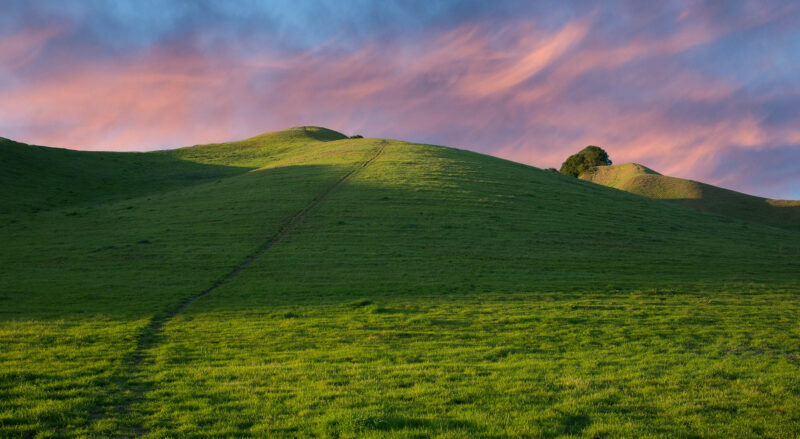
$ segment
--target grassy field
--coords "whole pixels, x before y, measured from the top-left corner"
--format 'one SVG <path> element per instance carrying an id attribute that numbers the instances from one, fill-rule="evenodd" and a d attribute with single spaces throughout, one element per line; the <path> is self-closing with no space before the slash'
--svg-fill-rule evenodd
<path id="1" fill-rule="evenodd" d="M 662 175 L 644 166 L 633 163 L 626 163 L 617 165 L 597 167 L 593 170 L 582 174 L 579 178 L 652 198 L 664 200 L 696 209 L 724 216 L 800 231 L 800 200 L 779 200 L 762 198 L 690 180 Z"/>
<path id="2" fill-rule="evenodd" d="M 151 437 L 793 437 L 800 435 L 800 233 L 693 210 L 511 162 L 449 148 L 378 139 L 350 139 L 325 129 L 299 128 L 230 143 L 143 154 L 71 152 L 0 142 L 0 160 L 7 169 L 0 201 L 0 437 L 142 436 Z"/>

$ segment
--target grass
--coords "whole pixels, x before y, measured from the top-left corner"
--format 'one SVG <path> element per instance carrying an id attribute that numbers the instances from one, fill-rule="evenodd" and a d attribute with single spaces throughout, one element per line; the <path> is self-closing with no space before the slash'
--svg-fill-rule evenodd
<path id="1" fill-rule="evenodd" d="M 375 305 L 359 306 L 327 301 L 314 305 L 278 304 L 248 311 L 222 312 L 209 304 L 168 325 L 164 342 L 155 350 L 147 371 L 154 390 L 134 409 L 152 436 L 180 434 L 201 436 L 205 430 L 225 435 L 369 436 L 518 437 L 567 435 L 624 437 L 757 436 L 790 437 L 797 434 L 798 398 L 796 323 L 798 312 L 793 294 L 714 294 L 673 292 L 585 293 L 452 294 L 432 297 L 375 298 Z M 751 317 L 768 320 L 753 326 Z M 778 311 L 776 302 L 792 304 Z"/>
<path id="2" fill-rule="evenodd" d="M 598 167 L 593 171 L 582 174 L 580 178 L 596 183 L 656 199 L 665 200 L 703 211 L 747 221 L 754 222 L 796 230 L 800 230 L 800 201 L 767 199 L 737 192 L 699 182 L 674 177 L 664 176 L 646 167 L 633 163 Z"/>
<path id="3" fill-rule="evenodd" d="M 128 191 L 76 191 L 76 197 L 43 202 L 46 190 L 31 191 L 23 200 L 39 211 L 11 208 L 21 198 L 2 197 L 10 213 L 0 225 L 0 367 L 0 436 L 297 437 L 527 437 L 531 436 L 788 437 L 800 435 L 800 336 L 797 274 L 800 270 L 800 235 L 795 232 L 708 214 L 478 154 L 448 148 L 372 139 L 349 139 L 328 130 L 303 128 L 260 136 L 237 143 L 195 147 L 166 153 L 120 154 L 122 162 L 170 154 L 163 176 L 174 184 L 154 185 L 148 178 L 120 183 Z M 257 249 L 275 238 L 292 218 L 382 148 L 384 153 L 338 186 L 278 243 L 237 275 L 151 331 L 151 324 L 240 265 Z M 76 168 L 103 158 L 103 153 L 77 153 L 52 165 Z M 20 183 L 43 188 L 63 170 L 52 169 L 54 177 L 31 172 Z M 183 181 L 179 169 L 203 169 L 202 178 Z M 109 164 L 102 170 L 111 178 L 132 179 Z"/>

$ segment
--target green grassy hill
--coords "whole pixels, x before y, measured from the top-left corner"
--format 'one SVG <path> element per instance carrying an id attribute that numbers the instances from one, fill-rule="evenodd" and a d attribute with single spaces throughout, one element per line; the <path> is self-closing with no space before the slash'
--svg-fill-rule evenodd
<path id="1" fill-rule="evenodd" d="M 259 166 L 267 160 L 309 140 L 325 141 L 344 139 L 344 135 L 328 129 L 312 127 L 301 128 L 266 134 L 242 141 L 144 153 L 88 152 L 27 145 L 0 137 L 0 165 L 4 172 L 0 173 L 3 198 L 0 202 L 0 215 L 18 214 L 68 206 L 81 206 L 128 198 L 185 187 L 219 178 L 236 175 Z"/>
<path id="2" fill-rule="evenodd" d="M 786 438 L 800 433 L 800 367 L 799 233 L 708 214 L 488 156 L 450 148 L 379 139 L 351 139 L 329 130 L 304 126 L 236 142 L 141 154 L 76 152 L 2 142 L 0 159 L 9 173 L 0 189 L 0 378 L 0 432 L 2 436 L 295 437 L 769 436 Z"/>
<path id="3" fill-rule="evenodd" d="M 800 230 L 800 201 L 768 199 L 745 194 L 695 181 L 662 175 L 641 165 L 633 163 L 598 167 L 581 175 L 581 179 L 652 198 L 665 200 L 703 211 L 735 218 L 747 221 Z"/>

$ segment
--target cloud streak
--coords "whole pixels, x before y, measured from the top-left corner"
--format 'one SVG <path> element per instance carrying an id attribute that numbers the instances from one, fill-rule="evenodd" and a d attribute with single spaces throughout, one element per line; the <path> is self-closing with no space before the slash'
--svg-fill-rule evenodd
<path id="1" fill-rule="evenodd" d="M 373 38 L 343 39 L 336 34 L 303 47 L 262 44 L 269 35 L 239 35 L 232 39 L 213 38 L 193 28 L 149 44 L 98 56 L 82 55 L 97 42 L 80 40 L 81 23 L 70 22 L 44 27 L 24 27 L 0 40 L 0 127 L 3 135 L 32 143 L 87 149 L 139 150 L 236 139 L 299 124 L 318 124 L 348 132 L 429 142 L 471 149 L 543 167 L 559 165 L 567 155 L 590 143 L 605 146 L 616 162 L 637 161 L 666 173 L 769 196 L 800 198 L 795 169 L 776 158 L 793 156 L 800 145 L 800 80 L 777 76 L 770 82 L 755 84 L 738 70 L 721 72 L 710 62 L 720 58 L 748 31 L 767 41 L 800 42 L 797 30 L 779 24 L 797 10 L 775 6 L 755 16 L 711 2 L 687 9 L 637 13 L 635 7 L 615 14 L 600 10 L 573 11 L 566 18 L 524 14 L 518 17 L 471 17 L 409 35 L 376 34 Z M 756 65 L 799 65 L 798 57 L 773 46 L 749 61 Z M 771 166 L 747 165 L 754 160 Z"/>

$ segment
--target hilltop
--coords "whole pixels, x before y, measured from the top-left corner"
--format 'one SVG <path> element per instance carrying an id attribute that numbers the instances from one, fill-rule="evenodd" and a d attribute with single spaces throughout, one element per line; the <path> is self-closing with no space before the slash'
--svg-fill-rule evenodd
<path id="1" fill-rule="evenodd" d="M 703 211 L 747 221 L 800 230 L 800 201 L 767 199 L 742 193 L 695 181 L 662 175 L 640 164 L 627 163 L 608 166 L 599 166 L 580 175 L 581 179 L 651 198 L 664 200 Z"/>
<path id="2" fill-rule="evenodd" d="M 132 152 L 92 152 L 28 145 L 0 137 L 0 164 L 4 171 L 0 175 L 0 185 L 3 197 L 0 201 L 0 214 L 27 213 L 62 207 L 84 205 L 172 190 L 216 179 L 237 175 L 257 167 L 275 157 L 288 153 L 294 146 L 302 146 L 306 141 L 320 142 L 347 138 L 342 133 L 319 127 L 297 127 L 287 130 L 264 134 L 240 141 L 142 153 Z"/>
<path id="3" fill-rule="evenodd" d="M 800 397 L 797 392 L 800 232 L 714 215 L 516 163 L 454 148 L 384 139 L 355 139 L 320 127 L 300 127 L 237 141 L 146 153 L 85 152 L 0 142 L 0 267 L 0 436 L 482 437 L 795 436 L 800 433 Z"/>

